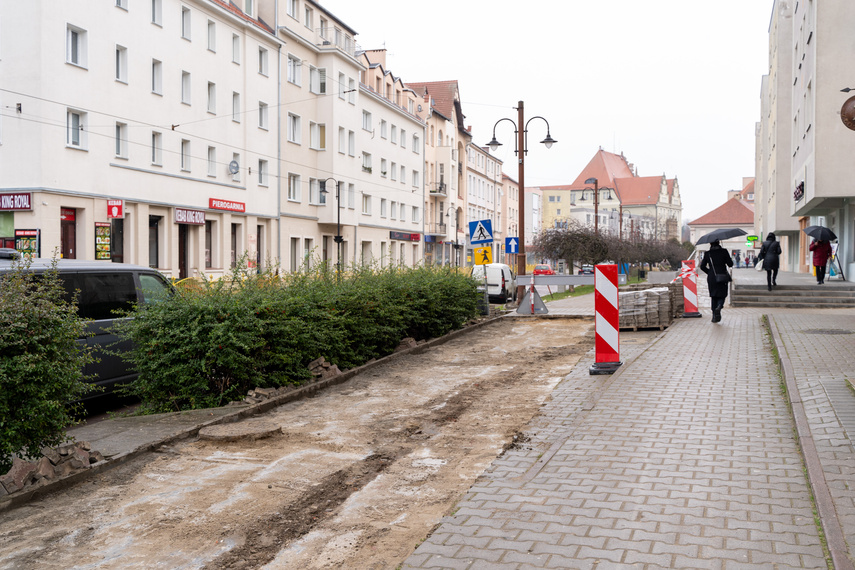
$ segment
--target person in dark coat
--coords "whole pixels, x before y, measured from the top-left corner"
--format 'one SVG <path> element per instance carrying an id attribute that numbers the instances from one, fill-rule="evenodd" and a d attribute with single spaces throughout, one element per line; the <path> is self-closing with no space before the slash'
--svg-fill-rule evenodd
<path id="1" fill-rule="evenodd" d="M 707 274 L 707 281 L 709 292 L 711 299 L 711 308 L 713 313 L 712 322 L 716 323 L 721 321 L 721 310 L 728 294 L 729 286 L 729 282 L 717 282 L 716 275 L 729 275 L 728 271 L 728 267 L 733 267 L 733 259 L 724 248 L 721 247 L 719 240 L 711 242 L 709 250 L 705 252 L 699 268 Z"/>
<path id="2" fill-rule="evenodd" d="M 828 260 L 832 255 L 832 249 L 830 243 L 824 240 L 815 240 L 809 245 L 809 250 L 813 252 L 812 260 L 815 270 L 818 285 L 819 284 L 824 284 L 824 279 L 826 271 L 826 267 Z"/>
<path id="3" fill-rule="evenodd" d="M 780 243 L 776 241 L 775 233 L 769 232 L 766 239 L 763 243 L 761 249 L 758 259 L 763 261 L 763 268 L 767 274 L 767 282 L 768 290 L 771 291 L 773 286 L 777 286 L 776 280 L 779 268 L 779 257 L 782 252 Z"/>

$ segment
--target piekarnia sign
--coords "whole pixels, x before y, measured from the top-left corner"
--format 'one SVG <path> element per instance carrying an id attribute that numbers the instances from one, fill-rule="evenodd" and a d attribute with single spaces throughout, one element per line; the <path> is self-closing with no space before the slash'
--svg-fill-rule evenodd
<path id="1" fill-rule="evenodd" d="M 31 210 L 32 208 L 31 193 L 4 193 L 0 195 L 0 211 L 23 210 Z"/>
<path id="2" fill-rule="evenodd" d="M 209 198 L 209 207 L 212 209 L 240 212 L 242 213 L 246 211 L 245 203 L 225 200 L 213 198 Z"/>

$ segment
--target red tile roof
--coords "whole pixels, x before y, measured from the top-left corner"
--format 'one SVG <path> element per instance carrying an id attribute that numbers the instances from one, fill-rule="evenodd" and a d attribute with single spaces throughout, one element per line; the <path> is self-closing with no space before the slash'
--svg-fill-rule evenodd
<path id="1" fill-rule="evenodd" d="M 658 202 L 664 176 L 651 176 L 647 177 L 636 177 L 620 178 L 616 180 L 616 186 L 620 200 L 625 205 L 651 205 Z M 673 190 L 673 184 L 668 186 L 669 195 Z"/>
<path id="2" fill-rule="evenodd" d="M 405 82 L 406 86 L 411 89 L 420 97 L 427 95 L 432 106 L 442 115 L 450 120 L 455 117 L 455 102 L 458 92 L 458 80 L 449 80 L 447 81 L 425 82 Z M 461 123 L 460 128 L 464 128 Z"/>
<path id="3" fill-rule="evenodd" d="M 716 226 L 729 224 L 748 225 L 754 225 L 754 207 L 751 203 L 738 199 L 733 198 L 728 200 L 722 205 L 715 209 L 689 223 L 688 226 L 696 226 L 709 225 Z"/>

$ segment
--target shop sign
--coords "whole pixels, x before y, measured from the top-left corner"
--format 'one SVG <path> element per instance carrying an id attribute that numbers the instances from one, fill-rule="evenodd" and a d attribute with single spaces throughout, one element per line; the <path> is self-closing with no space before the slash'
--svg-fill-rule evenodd
<path id="1" fill-rule="evenodd" d="M 17 229 L 14 231 L 15 239 L 15 249 L 23 254 L 36 257 L 40 257 L 40 229 Z"/>
<path id="2" fill-rule="evenodd" d="M 180 224 L 205 225 L 205 213 L 204 211 L 175 208 L 174 213 L 174 222 Z"/>
<path id="3" fill-rule="evenodd" d="M 0 196 L 0 211 L 21 210 L 32 210 L 32 204 L 31 193 L 2 193 Z"/>
<path id="4" fill-rule="evenodd" d="M 67 208 L 61 208 L 61 221 L 76 221 L 76 210 Z"/>
<path id="5" fill-rule="evenodd" d="M 407 241 L 419 242 L 421 239 L 421 234 L 415 233 L 408 233 L 404 232 L 390 231 L 390 239 L 394 240 Z"/>
<path id="6" fill-rule="evenodd" d="M 246 208 L 245 203 L 212 198 L 209 198 L 209 207 L 212 209 L 239 212 L 245 212 Z"/>
<path id="7" fill-rule="evenodd" d="M 111 223 L 107 222 L 95 222 L 95 242 L 96 246 L 95 257 L 96 260 L 111 260 Z"/>
<path id="8" fill-rule="evenodd" d="M 107 211 L 108 209 L 107 217 L 112 219 L 113 218 L 124 218 L 123 205 L 123 200 L 107 200 Z"/>

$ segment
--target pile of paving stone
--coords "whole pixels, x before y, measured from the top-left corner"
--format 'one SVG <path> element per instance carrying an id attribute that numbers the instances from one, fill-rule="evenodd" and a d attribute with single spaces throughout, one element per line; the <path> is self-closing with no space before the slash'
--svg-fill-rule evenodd
<path id="1" fill-rule="evenodd" d="M 653 328 L 663 329 L 671 324 L 672 320 L 669 290 L 666 286 L 637 291 L 627 291 L 619 293 L 619 329 L 624 330 L 635 330 Z"/>
<path id="2" fill-rule="evenodd" d="M 105 459 L 99 451 L 92 451 L 89 442 L 83 441 L 44 450 L 41 457 L 35 461 L 26 461 L 14 456 L 12 468 L 4 475 L 0 477 L 0 496 L 7 495 L 23 491 L 46 482 L 63 478 L 75 472 L 87 469 L 93 464 Z"/>
<path id="3" fill-rule="evenodd" d="M 647 290 L 654 288 L 660 288 L 667 287 L 669 291 L 670 312 L 672 319 L 680 317 L 684 312 L 683 280 L 679 279 L 671 283 L 667 284 L 635 283 L 619 287 L 619 292 L 629 292 Z"/>

